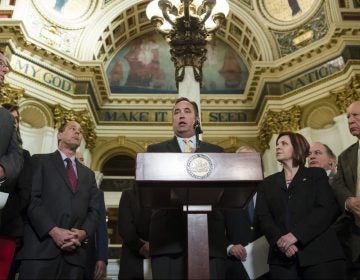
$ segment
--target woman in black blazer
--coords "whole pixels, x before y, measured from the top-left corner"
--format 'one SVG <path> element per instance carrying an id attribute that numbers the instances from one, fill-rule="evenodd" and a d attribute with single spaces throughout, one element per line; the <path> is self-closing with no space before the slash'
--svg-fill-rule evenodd
<path id="1" fill-rule="evenodd" d="M 256 215 L 259 220 L 260 225 L 270 245 L 268 260 L 271 278 L 276 279 L 345 279 L 345 264 L 344 257 L 341 247 L 334 231 L 330 226 L 334 221 L 338 213 L 337 205 L 325 171 L 320 168 L 305 168 L 305 160 L 309 153 L 309 144 L 303 136 L 297 133 L 289 132 L 282 132 L 276 140 L 276 158 L 283 166 L 283 170 L 265 178 L 259 187 L 256 208 Z"/>

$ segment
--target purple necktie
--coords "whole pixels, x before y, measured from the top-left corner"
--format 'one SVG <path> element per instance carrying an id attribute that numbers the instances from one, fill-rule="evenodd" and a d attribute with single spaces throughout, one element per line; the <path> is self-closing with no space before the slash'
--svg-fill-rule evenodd
<path id="1" fill-rule="evenodd" d="M 68 176 L 71 186 L 73 192 L 77 191 L 76 190 L 77 184 L 77 177 L 75 173 L 75 171 L 73 167 L 71 159 L 67 158 L 65 160 L 67 164 L 66 167 Z"/>

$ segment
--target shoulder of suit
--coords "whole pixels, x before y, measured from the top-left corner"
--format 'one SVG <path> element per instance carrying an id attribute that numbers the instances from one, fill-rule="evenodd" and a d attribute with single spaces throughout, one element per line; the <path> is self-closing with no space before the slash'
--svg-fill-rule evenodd
<path id="1" fill-rule="evenodd" d="M 356 142 L 344 150 L 339 156 L 340 157 L 346 156 L 350 153 L 351 154 L 355 151 L 353 150 L 357 150 L 358 148 L 358 144 L 359 142 L 358 141 Z"/>
<path id="2" fill-rule="evenodd" d="M 158 148 L 158 147 L 162 147 L 172 143 L 174 140 L 174 138 L 170 139 L 169 139 L 162 142 L 151 144 L 148 146 L 148 150 L 152 150 Z"/>
<path id="3" fill-rule="evenodd" d="M 274 173 L 270 175 L 269 175 L 262 180 L 264 181 L 269 181 L 274 180 L 280 177 L 281 175 L 282 177 L 282 171 Z"/>
<path id="4" fill-rule="evenodd" d="M 61 157 L 60 153 L 57 151 L 56 151 L 52 153 L 36 154 L 32 155 L 31 158 L 32 161 L 37 161 L 52 160 L 57 157 L 58 157 L 62 158 Z"/>
<path id="5" fill-rule="evenodd" d="M 215 144 L 214 144 L 207 142 L 201 141 L 201 145 L 206 146 L 213 149 L 214 150 L 216 150 L 220 152 L 223 152 L 224 150 L 223 148 Z"/>
<path id="6" fill-rule="evenodd" d="M 305 175 L 307 173 L 311 173 L 317 175 L 321 175 L 327 177 L 328 177 L 326 172 L 323 168 L 317 167 L 304 167 L 304 171 Z"/>

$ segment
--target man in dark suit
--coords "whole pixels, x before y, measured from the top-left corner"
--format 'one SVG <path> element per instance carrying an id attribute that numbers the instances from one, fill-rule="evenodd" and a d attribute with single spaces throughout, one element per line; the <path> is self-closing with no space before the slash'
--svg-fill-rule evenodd
<path id="1" fill-rule="evenodd" d="M 327 145 L 319 142 L 315 142 L 310 145 L 310 150 L 308 160 L 308 166 L 311 167 L 319 167 L 324 169 L 327 173 L 329 180 L 330 185 L 332 185 L 333 181 L 333 179 L 336 173 L 337 161 L 336 155 L 333 152 Z"/>
<path id="2" fill-rule="evenodd" d="M 96 229 L 99 218 L 98 207 L 98 193 L 94 172 L 77 161 L 75 157 L 76 150 L 80 145 L 82 138 L 82 132 L 79 123 L 71 121 L 61 126 L 58 133 L 58 150 L 53 153 L 36 155 L 32 157 L 33 170 L 31 200 L 27 213 L 29 221 L 25 226 L 24 237 L 24 245 L 17 257 L 22 260 L 20 268 L 20 279 L 79 279 L 83 277 L 86 258 L 85 244 L 88 236 L 92 235 Z"/>
<path id="3" fill-rule="evenodd" d="M 122 192 L 121 198 L 119 203 L 118 226 L 119 233 L 123 240 L 120 261 L 120 267 L 118 279 L 144 279 L 144 259 L 149 259 L 149 229 L 151 213 L 151 209 L 141 208 L 135 191 L 134 189 L 129 189 Z"/>
<path id="4" fill-rule="evenodd" d="M 32 171 L 31 166 L 30 154 L 27 150 L 23 149 L 23 153 L 24 165 L 17 179 L 5 188 L 9 192 L 9 196 L 5 205 L 0 214 L 0 275 L 0 279 L 11 279 L 9 272 L 14 273 L 19 264 L 13 261 L 14 255 L 21 245 L 23 244 L 24 218 L 27 207 L 30 200 L 31 184 Z M 20 146 L 22 146 L 22 141 L 19 128 L 19 109 L 18 105 L 5 103 L 1 105 L 10 112 L 15 121 L 15 128 L 17 136 L 17 141 Z"/>
<path id="5" fill-rule="evenodd" d="M 99 190 L 99 222 L 95 232 L 91 237 L 90 235 L 86 248 L 87 259 L 85 269 L 85 275 L 84 279 L 96 279 L 94 280 L 101 279 L 106 273 L 106 269 L 108 261 L 108 238 L 106 218 L 106 211 L 103 191 Z"/>
<path id="6" fill-rule="evenodd" d="M 230 244 L 227 247 L 228 256 L 226 264 L 226 275 L 225 279 L 250 279 L 242 263 L 247 257 L 247 253 L 244 247 L 261 236 L 260 232 L 253 215 L 256 199 L 256 193 L 255 196 L 251 198 L 244 209 L 226 209 L 225 214 L 226 233 Z M 253 211 L 250 211 L 251 207 Z"/>
<path id="7" fill-rule="evenodd" d="M 6 181 L 14 181 L 19 173 L 21 169 L 23 160 L 22 157 L 22 151 L 17 141 L 16 137 L 16 133 L 14 127 L 14 119 L 8 111 L 0 105 L 0 129 L 1 133 L 0 150 L 0 185 Z"/>
<path id="8" fill-rule="evenodd" d="M 85 268 L 85 274 L 84 279 L 101 279 L 106 273 L 106 269 L 108 261 L 108 238 L 106 216 L 106 210 L 103 191 L 99 190 L 99 220 L 98 225 L 94 234 L 88 238 L 88 242 L 86 248 L 86 254 L 87 256 Z M 85 160 L 83 155 L 80 151 L 76 151 L 76 158 L 81 164 L 85 165 Z"/>
<path id="9" fill-rule="evenodd" d="M 338 235 L 344 249 L 345 254 L 347 258 L 348 268 L 348 279 L 360 279 L 360 185 L 359 140 L 349 147 L 338 156 L 338 166 L 337 173 L 334 179 L 333 186 L 342 213 L 335 225 L 338 231 Z M 351 134 L 359 139 L 360 139 L 360 101 L 354 101 L 347 109 L 348 126 Z"/>
<path id="10" fill-rule="evenodd" d="M 226 209 L 225 214 L 226 234 L 229 241 L 227 248 L 226 275 L 225 279 L 232 279 L 236 280 L 245 279 L 250 279 L 242 263 L 247 257 L 247 253 L 245 246 L 254 241 L 262 235 L 254 215 L 255 213 L 256 200 L 257 194 L 255 193 L 249 200 L 246 206 L 240 209 Z M 241 146 L 236 151 L 236 153 L 251 152 L 256 152 L 256 150 L 247 146 Z M 266 279 L 265 276 L 261 278 Z"/>
<path id="11" fill-rule="evenodd" d="M 154 279 L 182 279 L 186 278 L 186 243 L 187 237 L 186 214 L 179 210 L 153 210 L 150 226 L 150 253 L 152 260 L 152 271 Z M 222 148 L 216 145 L 201 141 L 197 143 L 196 135 L 194 127 L 199 118 L 198 108 L 196 103 L 186 98 L 182 97 L 176 100 L 173 110 L 173 128 L 175 135 L 172 139 L 157 144 L 149 145 L 147 151 L 150 152 L 170 152 L 177 153 L 184 152 L 189 149 L 188 145 L 190 145 L 191 150 L 195 152 L 223 152 Z M 208 214 L 209 251 L 210 259 L 210 277 L 213 279 L 220 279 L 225 277 L 226 243 L 224 217 L 223 213 L 217 209 Z"/>
<path id="12" fill-rule="evenodd" d="M 17 137 L 16 132 L 14 127 L 15 123 L 13 116 L 4 108 L 0 105 L 0 130 L 1 134 L 0 143 L 0 191 L 4 191 L 9 192 L 6 188 L 6 184 L 3 184 L 6 180 L 10 183 L 14 181 L 17 177 L 22 167 L 23 160 L 22 155 L 22 151 L 17 141 Z M 4 76 L 9 72 L 9 68 L 8 61 L 4 55 L 0 50 L 0 86 L 2 86 L 4 82 Z"/>

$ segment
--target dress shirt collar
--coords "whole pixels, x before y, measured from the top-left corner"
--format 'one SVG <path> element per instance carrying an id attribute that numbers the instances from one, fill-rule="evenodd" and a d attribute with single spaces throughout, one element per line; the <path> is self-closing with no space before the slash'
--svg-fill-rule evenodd
<path id="1" fill-rule="evenodd" d="M 57 150 L 60 152 L 62 159 L 64 163 L 65 166 L 66 164 L 65 160 L 67 157 L 61 150 Z M 70 156 L 70 160 L 71 160 L 74 167 L 76 167 L 75 156 L 75 155 L 71 157 Z"/>
<path id="2" fill-rule="evenodd" d="M 186 138 L 182 138 L 178 136 L 176 136 L 179 146 L 182 152 L 183 152 L 185 148 L 185 144 L 183 140 L 185 139 L 189 139 L 190 140 L 190 144 L 193 149 L 194 150 L 195 150 L 196 142 L 196 137 L 194 134 L 192 137 Z"/>

